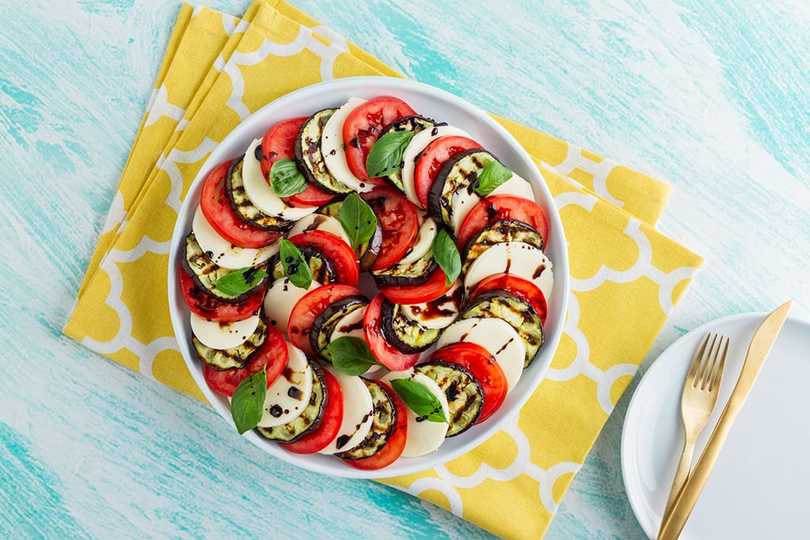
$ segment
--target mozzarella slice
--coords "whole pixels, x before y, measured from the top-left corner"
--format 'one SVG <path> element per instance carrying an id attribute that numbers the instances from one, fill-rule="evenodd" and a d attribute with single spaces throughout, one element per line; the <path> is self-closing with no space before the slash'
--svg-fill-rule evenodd
<path id="1" fill-rule="evenodd" d="M 333 217 L 320 214 L 311 214 L 298 221 L 289 232 L 289 236 L 293 236 L 297 234 L 314 230 L 321 230 L 336 235 L 350 245 L 351 243 L 340 221 Z"/>
<path id="2" fill-rule="evenodd" d="M 343 393 L 343 419 L 337 435 L 320 453 L 330 455 L 340 452 L 347 451 L 359 445 L 369 433 L 373 422 L 373 402 L 370 392 L 360 377 L 342 374 L 330 369 L 332 373 L 337 379 Z"/>
<path id="3" fill-rule="evenodd" d="M 355 337 L 364 339 L 364 334 L 363 319 L 365 312 L 365 308 L 360 309 L 356 309 L 346 315 L 338 321 L 330 338 L 330 341 L 334 341 L 341 337 Z"/>
<path id="4" fill-rule="evenodd" d="M 263 416 L 258 425 L 262 427 L 271 427 L 283 425 L 296 419 L 308 405 L 311 396 L 313 384 L 312 371 L 305 353 L 291 344 L 287 342 L 288 364 L 284 371 L 267 390 L 265 399 Z"/>
<path id="5" fill-rule="evenodd" d="M 431 250 L 433 242 L 437 233 L 437 227 L 435 222 L 432 218 L 428 218 L 423 221 L 413 245 L 403 258 L 397 263 L 402 266 L 415 262 L 425 256 Z"/>
<path id="6" fill-rule="evenodd" d="M 414 136 L 406 148 L 403 156 L 402 179 L 404 192 L 409 200 L 422 209 L 422 205 L 416 195 L 414 181 L 414 177 L 415 161 L 418 155 L 434 140 L 444 136 L 458 136 L 469 137 L 468 133 L 460 129 L 449 126 L 439 126 L 432 129 L 426 129 L 419 132 Z"/>
<path id="7" fill-rule="evenodd" d="M 491 275 L 503 273 L 512 274 L 532 282 L 539 287 L 545 297 L 547 302 L 550 301 L 554 281 L 551 261 L 545 256 L 541 250 L 522 242 L 504 242 L 492 246 L 485 250 L 470 266 L 465 277 L 465 291 L 469 292 L 478 282 Z"/>
<path id="8" fill-rule="evenodd" d="M 535 201 L 534 193 L 529 182 L 524 179 L 515 173 L 513 173 L 512 177 L 492 191 L 489 195 L 510 195 L 526 199 L 531 201 Z"/>
<path id="9" fill-rule="evenodd" d="M 515 329 L 509 324 L 503 320 L 494 318 L 471 318 L 455 322 L 444 331 L 437 344 L 437 348 L 457 342 L 464 342 L 473 343 L 481 346 L 492 354 L 505 374 L 509 391 L 516 385 L 522 373 L 526 351 L 524 343 Z"/>
<path id="10" fill-rule="evenodd" d="M 442 296 L 432 302 L 409 305 L 401 305 L 401 311 L 405 317 L 420 324 L 424 327 L 434 329 L 440 329 L 445 328 L 455 321 L 459 312 L 459 297 L 456 293 L 457 289 L 462 285 L 457 280 L 456 283 Z"/>
<path id="11" fill-rule="evenodd" d="M 198 206 L 193 219 L 192 229 L 202 250 L 208 254 L 213 263 L 227 269 L 239 269 L 259 265 L 277 253 L 279 248 L 277 242 L 268 246 L 259 249 L 238 247 L 233 245 L 218 234 L 210 224 Z"/>
<path id="12" fill-rule="evenodd" d="M 223 323 L 209 320 L 191 312 L 190 317 L 191 328 L 193 333 L 204 345 L 213 349 L 222 350 L 237 347 L 246 341 L 256 330 L 259 324 L 259 314 L 257 313 L 245 319 L 229 323 Z"/>
<path id="13" fill-rule="evenodd" d="M 245 193 L 253 205 L 265 214 L 292 221 L 298 220 L 315 212 L 318 207 L 290 207 L 273 191 L 271 184 L 263 174 L 258 160 L 255 155 L 255 150 L 261 143 L 261 139 L 255 139 L 246 151 L 243 160 L 242 176 Z"/>
<path id="14" fill-rule="evenodd" d="M 334 178 L 357 192 L 366 192 L 371 190 L 374 186 L 359 179 L 351 172 L 347 163 L 343 138 L 343 127 L 346 117 L 356 108 L 367 101 L 353 96 L 329 118 L 322 131 L 321 144 L 321 149 L 327 169 Z"/>
<path id="15" fill-rule="evenodd" d="M 287 277 L 276 279 L 268 290 L 264 300 L 264 311 L 266 318 L 270 325 L 286 333 L 290 315 L 293 308 L 298 301 L 308 292 L 320 286 L 318 282 L 313 281 L 308 289 L 302 289 L 290 283 Z"/>
<path id="16" fill-rule="evenodd" d="M 473 191 L 465 189 L 458 191 L 453 195 L 450 214 L 454 231 L 457 233 L 461 225 L 471 209 L 481 200 L 480 196 Z M 534 201 L 534 195 L 529 183 L 521 177 L 513 173 L 512 177 L 490 193 L 490 195 L 511 195 L 529 200 Z"/>
<path id="17" fill-rule="evenodd" d="M 448 422 L 433 422 L 426 419 L 420 419 L 409 407 L 407 413 L 408 417 L 407 440 L 402 456 L 407 457 L 416 457 L 428 454 L 439 448 L 445 439 L 449 426 Z M 440 402 L 446 418 L 449 418 L 449 408 L 445 394 L 434 380 L 421 373 L 415 373 L 413 369 L 404 371 L 390 372 L 382 380 L 390 384 L 392 380 L 408 378 L 426 387 Z"/>

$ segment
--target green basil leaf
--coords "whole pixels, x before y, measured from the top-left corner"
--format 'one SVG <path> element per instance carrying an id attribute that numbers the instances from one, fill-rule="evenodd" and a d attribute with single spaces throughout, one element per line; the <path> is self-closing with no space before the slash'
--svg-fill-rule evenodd
<path id="1" fill-rule="evenodd" d="M 265 370 L 262 370 L 248 377 L 241 382 L 232 396 L 231 405 L 231 413 L 237 429 L 241 435 L 257 426 L 263 415 L 264 404 L 266 393 L 266 375 Z"/>
<path id="2" fill-rule="evenodd" d="M 306 180 L 293 159 L 282 159 L 273 163 L 270 173 L 272 188 L 275 193 L 281 197 L 290 196 L 301 192 L 305 190 L 307 186 Z"/>
<path id="3" fill-rule="evenodd" d="M 330 359 L 334 368 L 340 372 L 349 375 L 360 375 L 366 372 L 372 366 L 376 364 L 376 360 L 370 351 L 365 341 L 360 338 L 349 336 L 343 336 L 331 342 L 327 347 L 324 354 Z"/>
<path id="4" fill-rule="evenodd" d="M 446 276 L 446 281 L 449 285 L 457 278 L 461 270 L 461 262 L 460 255 L 454 240 L 446 230 L 442 228 L 437 233 L 432 244 L 432 248 L 434 259 L 444 272 Z"/>
<path id="5" fill-rule="evenodd" d="M 353 248 L 356 250 L 371 239 L 376 231 L 377 223 L 376 216 L 370 206 L 361 198 L 355 193 L 350 193 L 341 204 L 338 217 L 351 242 Z"/>
<path id="6" fill-rule="evenodd" d="M 229 296 L 238 296 L 248 291 L 254 287 L 267 276 L 266 270 L 261 267 L 249 267 L 230 272 L 219 278 L 215 283 L 215 288 L 221 292 Z"/>
<path id="7" fill-rule="evenodd" d="M 377 140 L 372 147 L 368 155 L 366 162 L 366 168 L 369 177 L 374 177 L 387 176 L 402 169 L 402 160 L 404 152 L 414 135 L 414 131 L 389 131 Z"/>
<path id="8" fill-rule="evenodd" d="M 308 262 L 296 245 L 285 238 L 280 240 L 279 255 L 286 276 L 293 285 L 299 288 L 308 289 L 312 282 L 312 273 Z"/>
<path id="9" fill-rule="evenodd" d="M 391 385 L 396 392 L 405 403 L 418 417 L 422 417 L 433 422 L 448 422 L 440 401 L 427 387 L 422 384 L 411 379 L 404 378 L 391 381 Z"/>
<path id="10" fill-rule="evenodd" d="M 512 177 L 513 172 L 504 166 L 497 160 L 492 160 L 487 163 L 479 176 L 475 189 L 476 193 L 483 197 L 487 196 L 497 188 Z"/>

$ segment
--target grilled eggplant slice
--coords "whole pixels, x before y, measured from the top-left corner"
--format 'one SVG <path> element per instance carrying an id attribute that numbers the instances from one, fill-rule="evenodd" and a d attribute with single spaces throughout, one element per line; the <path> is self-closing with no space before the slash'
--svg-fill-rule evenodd
<path id="1" fill-rule="evenodd" d="M 416 115 L 412 115 L 401 118 L 388 126 L 381 132 L 380 137 L 391 131 L 410 131 L 415 134 L 425 129 L 434 127 L 435 121 Z M 401 168 L 387 177 L 399 190 L 404 191 L 403 181 L 401 175 Z"/>
<path id="2" fill-rule="evenodd" d="M 333 283 L 337 279 L 336 273 L 330 260 L 323 255 L 320 251 L 311 247 L 306 246 L 298 248 L 308 263 L 312 274 L 312 279 L 321 284 Z M 276 254 L 269 261 L 270 275 L 274 281 L 286 276 L 283 265 L 280 259 L 280 255 Z"/>
<path id="3" fill-rule="evenodd" d="M 544 238 L 533 227 L 523 222 L 512 220 L 500 220 L 487 227 L 471 239 L 466 247 L 463 261 L 462 272 L 466 272 L 473 261 L 490 247 L 498 243 L 511 242 L 522 242 L 542 250 L 544 246 Z"/>
<path id="4" fill-rule="evenodd" d="M 524 367 L 528 367 L 533 360 L 535 355 L 542 345 L 544 340 L 542 321 L 532 306 L 522 299 L 503 290 L 498 290 L 479 295 L 470 302 L 465 308 L 462 319 L 475 318 L 499 318 L 510 324 L 518 333 L 526 346 L 526 356 L 524 362 Z"/>
<path id="5" fill-rule="evenodd" d="M 372 275 L 379 286 L 410 286 L 421 285 L 428 281 L 437 267 L 431 250 L 423 257 L 409 264 L 398 264 L 382 270 L 372 271 Z"/>
<path id="6" fill-rule="evenodd" d="M 337 324 L 347 315 L 359 309 L 363 309 L 368 303 L 366 298 L 362 296 L 350 296 L 331 305 L 315 318 L 310 333 L 309 338 L 312 349 L 322 354 L 330 343 L 331 337 Z"/>
<path id="7" fill-rule="evenodd" d="M 199 245 L 193 232 L 186 236 L 184 265 L 196 283 L 210 294 L 226 302 L 238 302 L 250 295 L 259 287 L 265 283 L 267 278 L 262 279 L 256 286 L 241 294 L 235 296 L 227 295 L 215 287 L 218 279 L 232 272 L 232 270 L 222 268 L 212 261 Z M 263 267 L 259 266 L 252 271 L 257 271 Z"/>
<path id="8" fill-rule="evenodd" d="M 276 231 L 285 231 L 289 229 L 293 226 L 293 222 L 282 219 L 278 217 L 268 216 L 255 207 L 246 194 L 244 187 L 242 175 L 244 155 L 236 160 L 233 161 L 228 171 L 227 188 L 226 190 L 232 207 L 241 218 L 252 225 L 262 229 Z M 261 151 L 261 145 L 256 147 L 257 159 Z"/>
<path id="9" fill-rule="evenodd" d="M 384 447 L 393 431 L 397 421 L 397 410 L 391 397 L 383 386 L 369 380 L 362 379 L 369 390 L 372 398 L 373 406 L 373 420 L 371 430 L 364 440 L 357 446 L 348 451 L 336 454 L 340 458 L 346 460 L 356 460 L 371 457 Z"/>
<path id="10" fill-rule="evenodd" d="M 310 362 L 313 383 L 311 396 L 308 404 L 297 418 L 286 424 L 269 428 L 261 427 L 257 428 L 258 433 L 265 438 L 271 440 L 290 443 L 295 441 L 304 435 L 317 428 L 320 424 L 322 416 L 328 402 L 329 397 L 326 393 L 322 370 L 315 362 Z"/>
<path id="11" fill-rule="evenodd" d="M 295 156 L 299 167 L 303 172 L 307 180 L 327 192 L 335 194 L 346 194 L 352 189 L 336 179 L 327 169 L 321 149 L 321 140 L 324 126 L 337 109 L 324 109 L 312 115 L 302 126 L 296 139 L 295 146 Z"/>
<path id="12" fill-rule="evenodd" d="M 381 329 L 386 341 L 404 353 L 409 354 L 421 352 L 428 348 L 440 338 L 440 330 L 428 328 L 406 317 L 402 312 L 401 306 L 385 299 L 381 309 Z"/>
<path id="13" fill-rule="evenodd" d="M 467 430 L 478 418 L 484 402 L 484 393 L 479 383 L 470 372 L 458 365 L 440 361 L 432 361 L 417 366 L 415 370 L 433 379 L 446 395 L 449 411 L 449 426 L 447 437 L 455 436 Z"/>
<path id="14" fill-rule="evenodd" d="M 473 191 L 477 185 L 478 177 L 488 162 L 496 159 L 493 155 L 482 149 L 472 149 L 456 155 L 445 162 L 431 187 L 428 197 L 428 211 L 431 216 L 447 225 L 452 227 L 452 202 L 454 194 L 462 190 Z"/>
<path id="15" fill-rule="evenodd" d="M 379 225 L 375 230 L 374 234 L 369 241 L 359 246 L 355 251 L 359 260 L 361 270 L 368 271 L 373 264 L 380 250 L 382 242 L 382 233 Z M 343 201 L 337 201 L 319 208 L 318 213 L 339 219 L 339 212 Z"/>
<path id="16" fill-rule="evenodd" d="M 198 355 L 205 363 L 218 370 L 225 370 L 233 368 L 240 368 L 244 366 L 251 355 L 263 345 L 267 335 L 267 325 L 261 317 L 258 326 L 252 335 L 244 342 L 238 346 L 233 348 L 221 350 L 208 347 L 201 342 L 194 335 L 192 339 L 194 347 Z"/>

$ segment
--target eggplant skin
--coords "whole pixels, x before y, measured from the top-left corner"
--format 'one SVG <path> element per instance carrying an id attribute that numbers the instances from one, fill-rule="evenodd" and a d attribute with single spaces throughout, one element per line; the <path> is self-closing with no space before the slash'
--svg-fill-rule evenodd
<path id="1" fill-rule="evenodd" d="M 362 295 L 357 295 L 345 298 L 334 303 L 325 309 L 321 314 L 317 316 L 313 322 L 309 336 L 310 344 L 313 350 L 322 355 L 324 350 L 329 344 L 331 340 L 331 336 L 338 322 L 346 315 L 358 309 L 361 309 L 368 304 L 368 300 Z"/>
<path id="2" fill-rule="evenodd" d="M 433 379 L 444 392 L 447 398 L 449 413 L 449 426 L 447 438 L 461 434 L 477 421 L 484 403 L 485 395 L 479 381 L 466 369 L 460 365 L 434 360 L 416 366 L 415 370 Z"/>
<path id="3" fill-rule="evenodd" d="M 424 284 L 428 281 L 438 266 L 434 259 L 431 250 L 425 256 L 410 264 L 404 267 L 398 264 L 382 270 L 372 272 L 372 276 L 379 287 L 390 286 L 415 286 Z"/>
<path id="4" fill-rule="evenodd" d="M 294 149 L 297 164 L 308 182 L 313 184 L 329 193 L 338 195 L 349 193 L 351 189 L 335 178 L 328 170 L 321 149 L 321 142 L 324 126 L 337 109 L 327 108 L 314 113 L 301 127 L 295 141 Z"/>
<path id="5" fill-rule="evenodd" d="M 244 342 L 236 347 L 222 350 L 215 349 L 208 347 L 201 342 L 196 336 L 192 336 L 193 345 L 199 358 L 208 365 L 217 370 L 221 371 L 230 369 L 243 367 L 257 350 L 261 348 L 265 341 L 268 333 L 266 324 L 262 318 L 260 318 L 259 324 L 253 334 Z"/>
<path id="6" fill-rule="evenodd" d="M 430 189 L 428 196 L 428 214 L 438 222 L 450 225 L 449 214 L 451 210 L 452 197 L 455 192 L 464 189 L 473 190 L 477 184 L 478 177 L 488 161 L 497 160 L 492 154 L 479 148 L 475 148 L 460 153 L 445 161 Z M 456 187 L 447 194 L 446 185 L 451 180 Z M 465 162 L 467 169 L 461 170 L 461 162 Z"/>
<path id="7" fill-rule="evenodd" d="M 406 131 L 410 131 L 415 134 L 427 128 L 432 128 L 437 125 L 434 120 L 417 115 L 412 115 L 401 118 L 389 125 L 380 133 L 380 137 L 392 131 L 402 132 Z M 401 163 L 400 168 L 386 178 L 400 190 L 404 192 L 404 188 L 401 173 L 401 168 L 405 165 Z"/>
<path id="8" fill-rule="evenodd" d="M 336 282 L 337 277 L 332 262 L 318 250 L 310 246 L 304 246 L 299 249 L 309 265 L 313 280 L 323 285 Z M 280 255 L 276 254 L 268 260 L 268 265 L 270 277 L 275 280 L 286 276 L 283 265 L 280 259 Z"/>
<path id="9" fill-rule="evenodd" d="M 293 222 L 276 217 L 266 215 L 253 205 L 245 193 L 242 176 L 244 154 L 231 163 L 227 174 L 226 189 L 227 195 L 232 208 L 241 219 L 247 223 L 260 229 L 283 232 L 288 230 L 293 226 Z M 262 146 L 257 146 L 256 150 L 258 155 Z"/>
<path id="10" fill-rule="evenodd" d="M 378 225 L 371 239 L 367 242 L 358 247 L 355 251 L 359 259 L 361 271 L 369 271 L 379 253 L 382 242 L 382 231 Z M 324 215 L 338 219 L 341 206 L 343 201 L 339 200 L 328 204 L 318 209 L 318 213 Z"/>
<path id="11" fill-rule="evenodd" d="M 371 393 L 373 404 L 373 421 L 371 430 L 364 440 L 356 447 L 348 451 L 336 454 L 340 458 L 346 460 L 356 460 L 371 457 L 381 450 L 387 443 L 389 438 L 393 432 L 397 422 L 397 410 L 392 398 L 384 385 L 366 379 L 362 379 Z"/>
<path id="12" fill-rule="evenodd" d="M 310 361 L 310 366 L 312 370 L 313 386 L 312 394 L 308 404 L 304 409 L 299 417 L 289 423 L 269 428 L 258 427 L 256 431 L 264 438 L 275 441 L 291 443 L 310 433 L 319 427 L 330 398 L 324 379 L 322 368 L 315 361 Z"/>
<path id="13" fill-rule="evenodd" d="M 544 246 L 544 240 L 541 234 L 531 226 L 523 222 L 514 220 L 499 220 L 489 225 L 470 239 L 464 249 L 464 254 L 462 271 L 466 272 L 470 265 L 487 249 L 495 244 L 509 242 L 519 242 L 528 244 L 543 251 Z"/>
<path id="14" fill-rule="evenodd" d="M 437 329 L 429 329 L 424 327 L 417 322 L 408 319 L 401 313 L 399 305 L 394 304 L 385 299 L 381 308 L 381 327 L 382 333 L 388 343 L 402 352 L 408 354 L 418 353 L 427 349 L 439 339 L 441 332 Z"/>
<path id="15" fill-rule="evenodd" d="M 237 296 L 227 296 L 215 287 L 216 280 L 233 271 L 217 266 L 199 245 L 193 232 L 190 232 L 186 237 L 184 247 L 183 266 L 192 278 L 196 285 L 222 302 L 229 303 L 238 303 L 246 299 L 267 282 L 267 276 L 261 280 L 252 288 Z M 266 266 L 261 265 L 254 268 L 258 271 Z"/>

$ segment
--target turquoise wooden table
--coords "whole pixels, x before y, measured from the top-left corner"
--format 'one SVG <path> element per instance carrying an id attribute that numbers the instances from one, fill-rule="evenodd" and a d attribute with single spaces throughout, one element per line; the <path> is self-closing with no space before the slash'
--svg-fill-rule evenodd
<path id="1" fill-rule="evenodd" d="M 483 532 L 444 511 L 379 484 L 326 478 L 288 467 L 235 436 L 211 409 L 101 359 L 60 334 L 101 225 L 140 118 L 178 3 L 153 0 L 86 0 L 22 3 L 0 0 L 0 225 L 2 232 L 0 319 L 0 537 L 303 537 L 485 537 Z M 676 189 L 661 229 L 707 256 L 707 265 L 657 341 L 650 360 L 684 331 L 720 315 L 770 308 L 790 296 L 798 300 L 796 315 L 810 315 L 810 91 L 810 12 L 805 1 L 776 5 L 771 2 L 573 0 L 549 3 L 452 1 L 294 2 L 409 76 L 448 89 L 489 110 L 512 117 L 669 179 Z M 547 538 L 642 538 L 624 493 L 619 460 L 620 433 L 629 392 L 617 408 L 559 511 Z M 208 2 L 215 7 L 241 14 L 245 0 Z"/>

